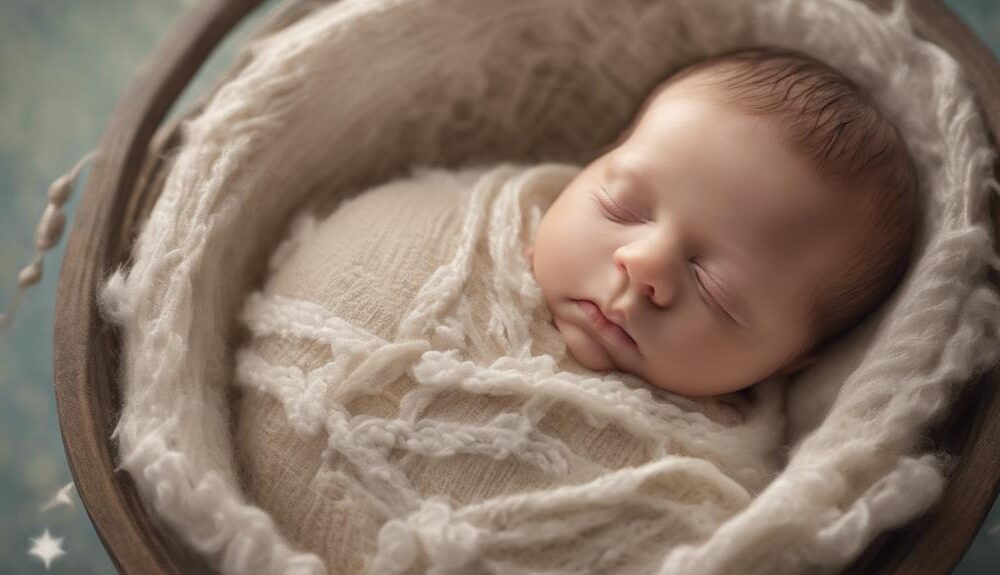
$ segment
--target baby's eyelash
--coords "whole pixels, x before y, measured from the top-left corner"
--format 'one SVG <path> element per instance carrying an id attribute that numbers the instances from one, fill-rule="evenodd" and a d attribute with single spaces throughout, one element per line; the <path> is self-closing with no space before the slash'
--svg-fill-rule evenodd
<path id="1" fill-rule="evenodd" d="M 604 199 L 594 196 L 603 211 L 616 221 L 623 223 L 627 223 L 633 221 L 640 221 L 635 216 L 617 204 L 610 196 L 605 187 L 601 186 L 600 189 L 600 194 Z M 614 213 L 616 211 L 627 214 L 631 219 L 622 216 Z M 615 209 L 608 208 L 608 204 L 613 205 Z M 607 202 L 604 201 L 605 198 Z"/>
<path id="2" fill-rule="evenodd" d="M 629 220 L 616 214 L 611 210 L 606 207 L 602 204 L 602 208 L 605 213 L 612 219 L 620 223 L 628 223 Z"/>
<path id="3" fill-rule="evenodd" d="M 728 321 L 734 324 L 737 323 L 733 317 L 711 296 L 709 291 L 700 278 L 700 274 L 696 271 L 694 274 L 696 281 L 704 292 L 707 298 L 711 300 L 711 303 L 706 302 L 706 305 L 710 306 Z M 691 260 L 692 265 L 697 268 L 700 267 Z"/>

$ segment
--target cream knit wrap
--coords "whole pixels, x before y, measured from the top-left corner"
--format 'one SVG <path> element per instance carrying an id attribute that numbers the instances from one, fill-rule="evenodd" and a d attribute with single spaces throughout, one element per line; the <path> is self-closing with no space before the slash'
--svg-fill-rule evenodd
<path id="1" fill-rule="evenodd" d="M 150 511 L 224 573 L 321 573 L 353 568 L 370 555 L 372 572 L 517 573 L 547 564 L 555 574 L 579 570 L 655 573 L 824 573 L 844 568 L 881 532 L 924 512 L 939 498 L 948 469 L 946 457 L 921 451 L 923 432 L 944 415 L 961 386 L 995 363 L 1000 353 L 1000 300 L 985 274 L 997 266 L 988 211 L 993 157 L 972 93 L 955 61 L 934 45 L 914 37 L 903 8 L 881 17 L 855 1 L 606 0 L 348 0 L 316 8 L 290 26 L 249 46 L 246 64 L 184 128 L 184 140 L 134 249 L 131 267 L 114 272 L 101 294 L 102 310 L 121 328 L 123 410 L 115 431 L 122 470 L 130 474 Z M 754 43 L 801 49 L 835 66 L 868 90 L 900 129 L 918 165 L 923 212 L 916 259 L 898 290 L 879 310 L 788 387 L 769 381 L 740 402 L 690 401 L 647 391 L 629 377 L 591 376 L 567 362 L 524 274 L 516 222 L 530 234 L 543 203 L 569 164 L 584 165 L 623 128 L 651 89 L 671 71 L 702 57 Z M 389 201 L 391 187 L 342 205 L 344 213 L 312 225 L 296 213 L 326 214 L 343 199 L 403 175 L 413 166 L 501 166 L 504 172 L 420 172 L 378 221 L 365 202 Z M 343 278 L 343 270 L 374 270 L 375 277 Z"/>
<path id="2" fill-rule="evenodd" d="M 522 253 L 540 217 L 579 168 L 548 163 L 531 169 L 507 166 L 458 172 L 430 171 L 363 193 L 318 225 L 307 214 L 272 259 L 274 269 L 262 294 L 252 294 L 241 317 L 253 336 L 251 344 L 237 353 L 236 380 L 251 391 L 240 401 L 236 435 L 237 457 L 251 498 L 271 513 L 281 530 L 321 556 L 333 573 L 401 573 L 446 567 L 457 573 L 592 573 L 653 572 L 670 546 L 701 540 L 750 501 L 777 472 L 784 427 L 781 386 L 775 381 L 755 387 L 757 399 L 749 405 L 738 396 L 694 401 L 659 390 L 621 372 L 591 373 L 568 356 Z"/>

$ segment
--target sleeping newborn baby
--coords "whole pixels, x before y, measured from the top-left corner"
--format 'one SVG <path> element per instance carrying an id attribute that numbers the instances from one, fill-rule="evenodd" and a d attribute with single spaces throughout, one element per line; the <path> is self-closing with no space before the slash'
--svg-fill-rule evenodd
<path id="1" fill-rule="evenodd" d="M 691 396 L 723 394 L 741 389 L 774 375 L 789 375 L 812 363 L 821 348 L 862 318 L 888 294 L 907 267 L 916 218 L 914 169 L 899 134 L 873 103 L 852 82 L 829 67 L 801 55 L 762 49 L 745 51 L 705 61 L 669 78 L 648 100 L 638 118 L 612 148 L 585 167 L 546 212 L 528 255 L 533 255 L 533 271 L 555 323 L 575 359 L 594 370 L 616 369 L 636 374 L 660 388 Z"/>
<path id="2" fill-rule="evenodd" d="M 301 547 L 322 556 L 330 573 L 653 573 L 671 548 L 701 540 L 748 505 L 783 467 L 784 447 L 783 377 L 809 364 L 824 344 L 862 317 L 887 295 L 904 268 L 913 229 L 913 174 L 900 137 L 869 100 L 834 70 L 793 54 L 756 50 L 717 58 L 686 68 L 657 89 L 618 141 L 584 167 L 556 163 L 420 170 L 347 199 L 321 221 L 306 212 L 272 258 L 265 288 L 249 296 L 240 317 L 250 338 L 236 353 L 234 442 L 242 488 Z"/>

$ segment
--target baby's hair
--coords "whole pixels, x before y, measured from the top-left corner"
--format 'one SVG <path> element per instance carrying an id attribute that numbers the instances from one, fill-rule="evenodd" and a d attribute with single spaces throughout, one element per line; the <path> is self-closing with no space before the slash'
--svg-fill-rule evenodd
<path id="1" fill-rule="evenodd" d="M 796 356 L 817 352 L 858 323 L 895 289 L 910 263 L 918 221 L 917 175 L 903 138 L 872 98 L 853 81 L 820 60 L 796 51 L 767 47 L 755 47 L 719 55 L 686 67 L 666 80 L 649 100 L 672 83 L 697 73 L 699 82 L 709 87 L 711 95 L 747 114 L 775 118 L 781 126 L 786 143 L 804 155 L 821 177 L 839 193 L 850 194 L 861 200 L 866 217 L 861 224 L 863 230 L 837 274 L 832 278 L 819 278 L 811 293 L 812 339 Z"/>

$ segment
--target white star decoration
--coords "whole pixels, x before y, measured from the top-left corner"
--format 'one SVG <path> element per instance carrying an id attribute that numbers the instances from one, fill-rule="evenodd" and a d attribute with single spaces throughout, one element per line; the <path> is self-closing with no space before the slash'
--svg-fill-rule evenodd
<path id="1" fill-rule="evenodd" d="M 39 510 L 43 512 L 60 505 L 66 505 L 72 508 L 75 505 L 69 496 L 70 489 L 71 491 L 75 484 L 71 481 L 63 487 L 57 491 L 57 493 L 44 505 Z"/>
<path id="2" fill-rule="evenodd" d="M 61 545 L 63 538 L 52 538 L 47 528 L 46 528 L 42 536 L 38 538 L 31 539 L 34 545 L 29 552 L 30 555 L 34 555 L 38 557 L 44 562 L 46 569 L 48 569 L 52 560 L 66 553 L 62 550 Z"/>

